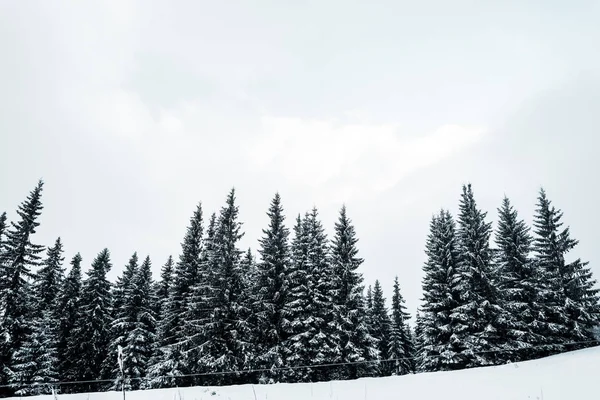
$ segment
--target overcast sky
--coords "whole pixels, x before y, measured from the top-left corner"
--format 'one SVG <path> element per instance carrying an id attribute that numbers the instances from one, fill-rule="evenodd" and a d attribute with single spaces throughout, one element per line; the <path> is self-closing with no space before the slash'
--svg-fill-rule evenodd
<path id="1" fill-rule="evenodd" d="M 103 247 L 110 248 L 114 265 L 111 280 L 120 272 L 134 250 L 151 256 L 157 272 L 170 253 L 178 257 L 182 237 L 197 203 L 202 200 L 207 215 L 221 207 L 231 186 L 236 187 L 246 234 L 242 246 L 256 248 L 259 235 L 268 222 L 265 212 L 275 192 L 280 191 L 290 227 L 296 214 L 317 206 L 330 233 L 343 202 L 356 226 L 367 284 L 379 277 L 389 299 L 393 277 L 398 274 L 409 308 L 413 313 L 420 297 L 424 247 L 430 216 L 444 206 L 456 213 L 462 183 L 472 182 L 477 202 L 494 222 L 503 194 L 508 195 L 527 221 L 531 222 L 539 186 L 544 186 L 580 244 L 574 254 L 590 261 L 597 278 L 600 274 L 598 157 L 600 118 L 600 10 L 599 1 L 356 1 L 352 0 L 288 1 L 4 1 L 0 1 L 0 210 L 6 210 L 12 220 L 16 208 L 41 177 L 45 180 L 43 216 L 35 241 L 49 246 L 60 235 L 65 245 L 67 260 L 80 251 L 87 266 Z"/>

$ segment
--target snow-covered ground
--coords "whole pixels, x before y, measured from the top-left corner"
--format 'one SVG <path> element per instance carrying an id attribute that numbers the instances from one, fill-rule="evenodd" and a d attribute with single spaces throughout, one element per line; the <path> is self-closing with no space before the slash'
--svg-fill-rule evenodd
<path id="1" fill-rule="evenodd" d="M 565 400 L 600 399 L 600 387 L 597 380 L 600 376 L 600 347 L 596 347 L 533 361 L 516 364 L 452 372 L 430 373 L 399 377 L 362 379 L 354 381 L 345 381 L 309 384 L 250 385 L 226 387 L 206 388 L 202 387 L 131 392 L 126 393 L 126 400 L 307 400 L 413 400 Z M 115 392 L 57 396 L 62 400 L 122 400 L 122 394 Z M 51 396 L 38 396 L 30 399 L 51 399 Z"/>

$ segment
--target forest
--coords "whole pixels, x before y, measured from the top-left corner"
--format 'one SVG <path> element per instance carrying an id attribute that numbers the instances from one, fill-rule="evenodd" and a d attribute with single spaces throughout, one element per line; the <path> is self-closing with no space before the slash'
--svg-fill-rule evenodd
<path id="1" fill-rule="evenodd" d="M 316 207 L 288 223 L 280 195 L 276 193 L 268 207 L 269 226 L 265 227 L 254 251 L 240 248 L 239 241 L 243 234 L 235 190 L 230 191 L 221 210 L 206 216 L 200 202 L 191 215 L 178 257 L 160 261 L 160 276 L 152 277 L 153 260 L 134 252 L 115 282 L 108 281 L 107 274 L 114 266 L 109 249 L 102 249 L 88 266 L 80 254 L 73 254 L 66 262 L 61 237 L 47 246 L 36 243 L 35 235 L 43 209 L 42 198 L 44 184 L 41 180 L 17 208 L 15 221 L 9 222 L 5 211 L 0 217 L 0 396 L 59 393 L 255 383 L 311 382 L 453 370 L 518 362 L 597 345 L 594 333 L 600 322 L 600 293 L 587 262 L 569 259 L 568 254 L 578 243 L 564 224 L 562 211 L 554 207 L 542 188 L 539 193 L 533 226 L 529 228 L 506 197 L 500 202 L 494 230 L 486 212 L 478 207 L 470 184 L 463 185 L 456 217 L 443 208 L 431 218 L 429 234 L 423 239 L 426 258 L 423 268 L 422 300 L 415 318 L 408 314 L 397 277 L 388 302 L 379 281 L 365 288 L 357 233 L 345 206 L 340 209 L 332 237 L 328 237 Z M 116 360 L 122 350 L 122 370 Z"/>

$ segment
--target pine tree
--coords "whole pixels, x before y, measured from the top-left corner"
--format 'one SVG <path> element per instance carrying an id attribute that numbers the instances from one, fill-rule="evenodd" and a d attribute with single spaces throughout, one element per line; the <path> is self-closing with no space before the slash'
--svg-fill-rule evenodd
<path id="1" fill-rule="evenodd" d="M 256 289 L 253 301 L 253 307 L 255 318 L 255 341 L 257 345 L 255 368 L 264 369 L 270 369 L 270 373 L 262 373 L 261 382 L 276 382 L 281 380 L 281 374 L 275 369 L 284 366 L 284 353 L 282 345 L 287 336 L 285 332 L 286 317 L 285 312 L 285 306 L 288 300 L 290 259 L 289 244 L 288 240 L 289 231 L 285 226 L 285 218 L 280 196 L 276 194 L 267 213 L 270 221 L 268 229 L 263 230 L 263 237 L 259 240 L 260 246 L 259 252 L 262 260 L 256 266 L 255 284 Z M 252 257 L 250 252 L 246 259 Z"/>
<path id="2" fill-rule="evenodd" d="M 414 350 L 410 330 L 407 321 L 410 317 L 410 314 L 406 312 L 406 308 L 404 304 L 404 300 L 400 292 L 398 278 L 396 277 L 394 281 L 391 312 L 391 322 L 390 343 L 388 353 L 389 358 L 395 360 L 392 363 L 392 375 L 405 375 L 414 372 L 414 364 L 412 360 Z"/>
<path id="3" fill-rule="evenodd" d="M 109 250 L 104 248 L 93 261 L 82 288 L 81 309 L 80 317 L 73 332 L 73 345 L 78 358 L 75 362 L 75 369 L 78 373 L 77 380 L 93 380 L 105 378 L 102 374 L 103 362 L 107 356 L 110 342 L 110 331 L 112 300 L 111 295 L 111 284 L 105 277 L 112 267 Z M 99 390 L 96 386 L 88 385 L 87 390 Z M 113 360 L 116 360 L 116 354 L 112 354 Z"/>
<path id="4" fill-rule="evenodd" d="M 377 341 L 380 364 L 380 373 L 385 376 L 392 374 L 392 363 L 387 361 L 390 357 L 389 353 L 391 338 L 391 322 L 385 302 L 386 302 L 380 282 L 376 279 L 373 289 L 373 304 L 370 315 L 370 333 Z"/>
<path id="5" fill-rule="evenodd" d="M 345 205 L 340 212 L 339 218 L 335 226 L 335 234 L 331 246 L 332 279 L 334 288 L 334 292 L 335 328 L 340 340 L 338 345 L 341 350 L 341 355 L 335 362 L 348 364 L 338 369 L 338 379 L 353 379 L 363 376 L 371 376 L 375 374 L 375 364 L 368 362 L 376 360 L 378 356 L 376 343 L 369 333 L 363 296 L 363 277 L 357 270 L 363 262 L 363 259 L 358 257 L 357 239 L 355 229 L 347 215 Z"/>
<path id="6" fill-rule="evenodd" d="M 598 289 L 593 288 L 596 283 L 586 262 L 577 259 L 570 263 L 566 262 L 565 255 L 577 245 L 578 241 L 570 238 L 570 231 L 568 227 L 561 230 L 563 213 L 555 208 L 548 199 L 543 188 L 538 198 L 538 203 L 534 221 L 535 235 L 533 246 L 535 254 L 535 265 L 545 282 L 545 288 L 540 294 L 539 302 L 544 305 L 543 312 L 548 317 L 542 327 L 542 332 L 546 338 L 550 338 L 559 345 L 546 347 L 547 354 L 566 349 L 585 347 L 586 343 L 574 346 L 560 346 L 560 342 L 588 342 L 587 345 L 592 345 L 594 339 L 592 330 L 599 320 L 599 302 Z"/>
<path id="7" fill-rule="evenodd" d="M 543 290 L 538 274 L 530 257 L 532 238 L 524 221 L 519 219 L 517 211 L 511 205 L 509 199 L 505 197 L 501 206 L 498 210 L 499 218 L 496 239 L 497 250 L 496 255 L 496 261 L 498 268 L 498 278 L 497 286 L 502 296 L 503 306 L 510 316 L 510 328 L 507 334 L 512 346 L 519 350 L 510 356 L 513 361 L 518 361 L 532 358 L 537 352 L 536 348 L 544 341 L 543 331 L 539 329 L 544 322 L 539 320 L 540 310 L 537 301 L 538 296 Z"/>
<path id="8" fill-rule="evenodd" d="M 149 362 L 152 355 L 156 328 L 156 319 L 153 308 L 154 300 L 152 292 L 151 258 L 147 257 L 133 277 L 128 293 L 128 301 L 125 307 L 127 314 L 133 316 L 124 349 L 124 357 L 123 362 L 124 366 L 125 386 L 129 389 L 135 390 L 148 387 L 145 379 L 149 366 Z"/>
<path id="9" fill-rule="evenodd" d="M 421 311 L 417 309 L 414 328 L 412 332 L 413 343 L 414 345 L 414 352 L 413 354 L 415 358 L 413 359 L 415 371 L 421 371 L 420 360 L 419 356 L 422 352 L 422 341 L 423 337 Z"/>
<path id="10" fill-rule="evenodd" d="M 500 296 L 494 284 L 498 281 L 494 267 L 493 253 L 489 246 L 489 241 L 491 233 L 491 223 L 485 222 L 487 213 L 480 211 L 477 207 L 470 184 L 464 186 L 459 207 L 459 214 L 457 235 L 459 250 L 459 261 L 457 269 L 459 277 L 457 284 L 457 288 L 460 293 L 460 300 L 451 317 L 456 320 L 458 327 L 456 333 L 457 337 L 466 348 L 462 355 L 467 358 L 456 366 L 460 368 L 468 368 L 502 363 L 511 355 L 512 344 L 506 340 L 508 326 L 506 313 L 500 306 Z"/>
<path id="11" fill-rule="evenodd" d="M 456 288 L 457 276 L 458 251 L 455 232 L 455 223 L 449 212 L 442 209 L 439 214 L 432 217 L 429 234 L 427 238 L 426 249 L 427 260 L 423 268 L 424 276 L 422 285 L 423 295 L 422 313 L 417 315 L 417 330 L 416 335 L 419 345 L 418 370 L 423 371 L 441 371 L 457 369 L 464 361 L 462 354 L 464 349 L 462 343 L 456 339 L 457 327 L 452 315 L 454 309 L 458 304 L 460 294 Z"/>
<path id="12" fill-rule="evenodd" d="M 53 310 L 45 309 L 40 312 L 39 316 L 35 316 L 31 328 L 31 332 L 25 339 L 22 345 L 14 354 L 10 371 L 9 381 L 16 395 L 38 395 L 51 393 L 52 384 L 58 381 L 57 336 Z"/>
<path id="13" fill-rule="evenodd" d="M 120 368 L 115 361 L 115 354 L 118 354 L 118 346 L 125 347 L 127 338 L 132 328 L 135 316 L 129 312 L 128 306 L 131 301 L 131 289 L 133 277 L 137 274 L 139 261 L 137 252 L 134 252 L 124 269 L 122 275 L 118 277 L 116 282 L 111 291 L 112 298 L 111 319 L 109 326 L 110 337 L 108 351 L 102 367 L 102 375 L 114 379 L 111 389 L 117 389 L 121 388 L 121 375 Z"/>
<path id="14" fill-rule="evenodd" d="M 169 256 L 167 262 L 162 266 L 161 271 L 160 279 L 155 285 L 155 295 L 156 303 L 154 308 L 155 314 L 157 318 L 161 318 L 163 305 L 168 299 L 169 291 L 171 287 L 173 279 L 173 260 L 172 256 Z"/>
<path id="15" fill-rule="evenodd" d="M 203 232 L 203 217 L 202 204 L 199 202 L 191 219 L 182 244 L 182 252 L 175 268 L 172 285 L 170 286 L 168 298 L 163 308 L 157 334 L 158 353 L 153 357 L 152 366 L 149 371 L 150 380 L 149 387 L 162 387 L 179 384 L 186 384 L 186 380 L 163 377 L 180 375 L 189 373 L 190 363 L 185 360 L 183 352 L 187 341 L 184 325 L 189 300 L 192 294 L 192 288 L 196 285 L 201 260 Z"/>
<path id="16" fill-rule="evenodd" d="M 32 292 L 30 286 L 32 275 L 31 268 L 39 265 L 43 247 L 32 243 L 31 238 L 39 224 L 37 220 L 43 208 L 41 201 L 43 182 L 40 180 L 35 188 L 18 208 L 17 213 L 20 219 L 17 223 L 13 222 L 7 231 L 0 257 L 0 380 L 0 384 L 6 384 L 8 378 L 4 373 L 6 368 L 11 364 L 11 358 L 14 351 L 19 349 L 30 331 L 29 327 L 30 307 L 32 303 Z"/>
<path id="17" fill-rule="evenodd" d="M 82 321 L 81 307 L 82 285 L 81 264 L 82 258 L 78 252 L 73 258 L 71 262 L 71 269 L 67 277 L 64 281 L 58 297 L 59 325 L 58 332 L 57 355 L 59 359 L 59 375 L 61 380 L 70 381 L 77 379 L 78 375 L 76 368 L 76 361 L 80 356 L 77 352 L 78 348 L 74 334 L 78 322 Z"/>
<path id="18" fill-rule="evenodd" d="M 47 252 L 47 256 L 42 265 L 35 276 L 35 294 L 38 300 L 36 305 L 37 309 L 36 312 L 40 312 L 44 310 L 52 310 L 53 315 L 56 310 L 56 302 L 58 294 L 64 278 L 64 271 L 62 264 L 64 260 L 63 253 L 63 246 L 60 238 L 58 238 L 53 247 L 48 248 Z"/>
<path id="19" fill-rule="evenodd" d="M 319 219 L 317 209 L 313 208 L 303 219 L 298 218 L 295 230 L 296 236 L 293 242 L 293 266 L 290 274 L 291 284 L 289 295 L 290 300 L 287 306 L 290 323 L 289 337 L 285 346 L 288 353 L 287 359 L 290 366 L 296 366 L 330 364 L 340 357 L 341 351 L 336 345 L 340 341 L 339 336 L 334 327 L 334 316 L 332 292 L 333 286 L 331 282 L 332 271 L 330 265 L 326 235 Z M 317 381 L 326 380 L 333 376 L 335 368 L 329 367 L 300 368 L 292 371 L 289 379 L 295 381 Z"/>
<path id="20" fill-rule="evenodd" d="M 207 299 L 212 312 L 204 325 L 202 334 L 206 339 L 201 352 L 203 356 L 201 363 L 204 369 L 217 372 L 239 371 L 246 367 L 246 353 L 251 347 L 250 329 L 248 322 L 250 311 L 250 307 L 247 290 L 244 286 L 244 278 L 240 261 L 242 252 L 238 247 L 238 243 L 243 235 L 238 217 L 239 210 L 236 204 L 235 192 L 233 188 L 227 198 L 226 205 L 221 209 L 216 228 L 213 249 L 209 255 L 209 263 L 211 270 L 209 293 Z M 215 382 L 221 384 L 230 384 L 247 382 L 247 376 L 235 374 L 215 376 Z"/>
<path id="21" fill-rule="evenodd" d="M 7 217 L 6 212 L 2 212 L 4 213 L 0 214 L 0 255 L 2 252 L 2 248 L 3 238 L 4 232 L 6 228 L 6 223 Z"/>

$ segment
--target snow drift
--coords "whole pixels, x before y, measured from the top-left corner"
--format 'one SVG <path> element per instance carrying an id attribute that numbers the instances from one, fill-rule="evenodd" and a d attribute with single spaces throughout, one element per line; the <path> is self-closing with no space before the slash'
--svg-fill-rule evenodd
<path id="1" fill-rule="evenodd" d="M 343 381 L 309 384 L 245 385 L 241 386 L 180 388 L 130 392 L 126 393 L 126 400 L 221 400 L 389 400 L 530 400 L 568 400 L 600 398 L 600 390 L 596 381 L 600 367 L 600 346 L 532 361 L 506 365 L 451 372 L 426 373 L 399 377 L 361 379 L 354 381 Z M 63 395 L 57 396 L 61 400 L 122 400 L 122 393 L 118 392 Z M 52 396 L 43 396 L 29 397 L 33 400 L 52 399 Z"/>

